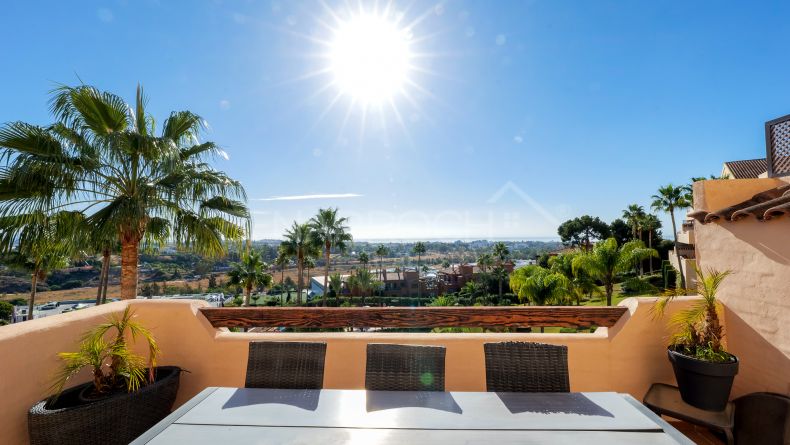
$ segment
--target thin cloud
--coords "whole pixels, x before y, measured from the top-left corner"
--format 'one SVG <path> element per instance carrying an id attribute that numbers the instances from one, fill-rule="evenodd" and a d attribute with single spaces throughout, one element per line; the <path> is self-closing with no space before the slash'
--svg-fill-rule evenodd
<path id="1" fill-rule="evenodd" d="M 278 196 L 267 198 L 263 198 L 253 199 L 256 201 L 281 201 L 302 200 L 325 199 L 341 199 L 362 197 L 364 195 L 353 193 L 346 193 L 342 194 L 323 194 L 301 195 L 282 196 Z"/>

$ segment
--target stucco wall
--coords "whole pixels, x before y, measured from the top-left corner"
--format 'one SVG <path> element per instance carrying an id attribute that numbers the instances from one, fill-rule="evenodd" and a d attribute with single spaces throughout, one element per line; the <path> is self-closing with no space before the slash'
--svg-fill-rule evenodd
<path id="1" fill-rule="evenodd" d="M 740 373 L 735 381 L 734 396 L 755 391 L 769 391 L 790 394 L 790 219 L 786 216 L 764 222 L 751 218 L 733 222 L 721 221 L 705 225 L 695 222 L 697 262 L 702 269 L 730 270 L 734 273 L 724 281 L 720 288 L 719 298 L 725 304 L 726 336 L 728 348 L 740 358 Z M 698 209 L 714 211 L 749 199 L 754 194 L 781 185 L 778 179 L 753 179 L 747 180 L 706 181 L 695 184 L 695 203 Z"/>
<path id="2" fill-rule="evenodd" d="M 103 320 L 108 313 L 122 310 L 127 303 L 132 305 L 141 321 L 154 332 L 163 352 L 160 364 L 176 364 L 191 372 L 183 374 L 177 404 L 181 404 L 207 386 L 243 386 L 249 340 L 306 341 L 324 341 L 328 343 L 324 386 L 328 388 L 364 388 L 365 346 L 371 342 L 442 345 L 446 347 L 446 386 L 449 391 L 485 391 L 483 343 L 511 340 L 532 341 L 567 345 L 569 349 L 569 366 L 572 391 L 612 391 L 627 392 L 640 400 L 652 382 L 674 382 L 671 369 L 666 357 L 666 321 L 654 319 L 649 310 L 654 300 L 643 298 L 622 301 L 629 309 L 613 329 L 599 328 L 594 334 L 448 334 L 316 333 L 294 334 L 272 333 L 248 334 L 215 329 L 196 311 L 204 302 L 173 300 L 119 302 L 67 314 L 49 317 L 0 328 L 0 418 L 4 419 L 4 428 L 0 429 L 0 443 L 25 443 L 27 439 L 26 411 L 36 401 L 46 396 L 51 376 L 58 364 L 56 353 L 75 349 L 81 333 Z M 688 299 L 682 299 L 670 307 L 670 313 L 688 304 Z M 88 381 L 86 376 L 78 381 Z"/>

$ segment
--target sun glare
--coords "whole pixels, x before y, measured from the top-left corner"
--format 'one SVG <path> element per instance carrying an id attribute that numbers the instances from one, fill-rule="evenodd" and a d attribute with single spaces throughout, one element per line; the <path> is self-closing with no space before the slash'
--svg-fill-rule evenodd
<path id="1" fill-rule="evenodd" d="M 410 36 L 408 30 L 399 28 L 384 17 L 371 14 L 361 14 L 352 17 L 347 21 L 340 23 L 336 30 L 330 45 L 330 70 L 334 77 L 334 83 L 342 93 L 350 96 L 356 101 L 375 104 L 390 100 L 393 96 L 402 91 L 409 75 L 411 55 L 409 45 Z"/>

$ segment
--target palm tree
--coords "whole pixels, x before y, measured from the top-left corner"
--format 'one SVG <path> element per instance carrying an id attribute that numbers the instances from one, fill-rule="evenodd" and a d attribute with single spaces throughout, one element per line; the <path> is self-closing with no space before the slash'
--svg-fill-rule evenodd
<path id="1" fill-rule="evenodd" d="M 66 211 L 62 211 L 54 215 L 50 216 L 40 212 L 0 217 L 0 252 L 4 254 L 3 262 L 16 269 L 25 270 L 31 274 L 31 289 L 28 304 L 28 319 L 32 321 L 38 282 L 45 280 L 50 271 L 67 266 L 69 257 L 75 254 L 81 242 L 76 237 L 83 233 L 77 230 L 84 221 L 81 214 Z"/>
<path id="2" fill-rule="evenodd" d="M 285 240 L 280 245 L 284 253 L 291 258 L 295 258 L 297 265 L 297 289 L 298 293 L 297 298 L 297 304 L 301 304 L 302 291 L 303 287 L 303 271 L 305 258 L 319 254 L 320 247 L 318 240 L 314 237 L 314 233 L 308 224 L 298 224 L 295 220 L 292 227 L 285 232 Z M 326 301 L 324 292 L 324 303 Z"/>
<path id="3" fill-rule="evenodd" d="M 342 289 L 342 276 L 338 273 L 333 273 L 329 279 L 329 285 L 330 291 L 334 293 L 335 304 L 336 306 Z"/>
<path id="4" fill-rule="evenodd" d="M 574 271 L 582 270 L 604 284 L 607 305 L 612 306 L 612 296 L 615 282 L 618 274 L 633 270 L 635 263 L 659 255 L 655 250 L 646 248 L 642 242 L 638 240 L 631 241 L 619 247 L 615 238 L 610 238 L 596 244 L 592 250 L 574 258 L 572 265 Z"/>
<path id="5" fill-rule="evenodd" d="M 517 294 L 520 300 L 525 300 L 533 305 L 540 306 L 561 301 L 567 295 L 569 288 L 569 280 L 563 275 L 535 265 L 531 265 L 517 270 L 510 277 L 511 287 Z M 544 332 L 544 327 L 541 325 L 541 332 Z"/>
<path id="6" fill-rule="evenodd" d="M 477 260 L 477 264 L 483 273 L 487 273 L 490 268 L 494 263 L 494 260 L 491 254 L 485 253 L 479 256 Z"/>
<path id="7" fill-rule="evenodd" d="M 568 294 L 575 301 L 576 305 L 580 305 L 582 297 L 590 297 L 599 291 L 595 282 L 586 271 L 578 268 L 574 270 L 573 266 L 573 262 L 578 255 L 583 255 L 579 250 L 574 252 L 561 254 L 550 258 L 549 262 L 551 271 L 564 275 L 568 281 Z"/>
<path id="8" fill-rule="evenodd" d="M 274 263 L 280 268 L 281 275 L 281 279 L 280 284 L 282 288 L 284 285 L 284 271 L 286 267 L 289 263 L 290 259 L 281 245 L 278 249 L 278 253 Z"/>
<path id="9" fill-rule="evenodd" d="M 203 119 L 188 111 L 172 112 L 164 122 L 160 136 L 154 135 L 154 118 L 146 112 L 146 101 L 142 88 L 138 86 L 134 105 L 129 105 L 119 96 L 85 85 L 75 87 L 61 86 L 53 91 L 51 106 L 57 122 L 44 128 L 21 122 L 7 123 L 0 131 L 0 159 L 7 161 L 0 179 L 0 216 L 39 211 L 56 211 L 66 208 L 84 213 L 89 224 L 109 239 L 111 235 L 121 243 L 121 298 L 136 299 L 137 293 L 139 246 L 145 235 L 159 243 L 169 239 L 203 254 L 214 255 L 224 253 L 226 241 L 242 239 L 250 224 L 244 189 L 239 182 L 212 168 L 205 162 L 208 156 L 225 154 L 212 142 L 197 142 L 204 125 Z"/>
<path id="10" fill-rule="evenodd" d="M 384 281 L 383 258 L 383 257 L 388 255 L 388 250 L 382 243 L 375 249 L 375 255 L 379 257 L 379 267 L 380 281 Z"/>
<path id="11" fill-rule="evenodd" d="M 353 276 L 354 280 L 353 281 L 354 287 L 360 290 L 362 299 L 361 303 L 364 307 L 366 296 L 370 296 L 373 290 L 380 286 L 380 282 L 376 281 L 368 269 L 359 269 Z"/>
<path id="12" fill-rule="evenodd" d="M 646 214 L 642 220 L 641 223 L 642 228 L 648 232 L 648 242 L 647 246 L 652 249 L 653 233 L 661 227 L 661 221 L 656 215 L 652 214 Z M 649 272 L 652 276 L 653 272 L 653 259 L 648 260 L 649 268 Z"/>
<path id="13" fill-rule="evenodd" d="M 304 267 L 306 270 L 307 279 L 306 280 L 308 290 L 312 287 L 311 282 L 311 278 L 310 269 L 315 268 L 315 261 L 313 256 L 307 256 L 304 260 Z"/>
<path id="14" fill-rule="evenodd" d="M 330 257 L 331 249 L 334 248 L 344 251 L 348 242 L 352 241 L 352 237 L 346 225 L 348 221 L 346 217 L 340 218 L 337 217 L 338 208 L 328 208 L 326 209 L 319 209 L 318 214 L 309 221 L 309 226 L 314 233 L 314 237 L 319 243 L 323 245 L 325 262 L 324 285 L 323 287 L 326 291 L 330 267 Z M 323 307 L 327 302 L 326 297 L 327 292 L 323 293 Z"/>
<path id="15" fill-rule="evenodd" d="M 358 255 L 358 259 L 359 263 L 363 265 L 363 267 L 367 269 L 370 260 L 368 254 L 364 252 L 362 252 Z"/>
<path id="16" fill-rule="evenodd" d="M 641 233 L 640 224 L 642 219 L 645 215 L 644 208 L 637 204 L 631 204 L 623 212 L 623 217 L 631 228 L 632 230 L 632 240 L 641 239 Z"/>
<path id="17" fill-rule="evenodd" d="M 421 289 L 419 269 L 421 265 L 421 256 L 426 253 L 426 248 L 423 242 L 418 242 L 413 246 L 412 252 L 418 256 L 418 267 L 416 268 L 417 274 L 417 278 L 418 306 L 420 303 L 421 293 Z"/>
<path id="18" fill-rule="evenodd" d="M 652 196 L 653 201 L 651 206 L 654 210 L 666 212 L 670 214 L 676 254 L 677 252 L 677 233 L 675 217 L 674 213 L 675 209 L 681 209 L 688 208 L 690 204 L 685 195 L 684 187 L 676 187 L 671 184 L 659 188 L 658 193 Z M 685 289 L 686 285 L 682 261 L 678 255 L 678 261 L 679 273 L 681 280 L 681 288 Z"/>
<path id="19" fill-rule="evenodd" d="M 267 263 L 263 262 L 259 253 L 252 250 L 241 258 L 241 262 L 232 264 L 232 268 L 228 274 L 230 284 L 240 286 L 244 289 L 244 293 L 243 306 L 249 306 L 249 300 L 253 287 L 267 287 L 271 286 L 272 280 L 272 276 L 265 271 L 269 268 Z"/>
<path id="20" fill-rule="evenodd" d="M 717 292 L 724 279 L 731 274 L 731 270 L 722 272 L 710 268 L 704 273 L 698 266 L 695 270 L 697 277 L 697 292 L 702 298 L 698 300 L 688 309 L 677 313 L 671 320 L 672 325 L 680 331 L 672 336 L 672 345 L 676 347 L 682 347 L 687 355 L 700 358 L 700 354 L 706 351 L 711 352 L 721 361 L 727 361 L 729 357 L 721 342 L 724 333 L 719 318 L 721 304 L 717 299 Z M 654 308 L 659 314 L 663 315 L 669 302 L 673 300 L 676 294 L 670 294 L 657 302 Z"/>
<path id="21" fill-rule="evenodd" d="M 504 270 L 503 264 L 508 260 L 510 256 L 510 252 L 507 246 L 502 242 L 496 242 L 493 248 L 493 255 L 496 260 L 497 267 Z M 498 278 L 498 295 L 501 302 L 503 290 L 503 282 L 506 275 L 501 272 L 497 274 Z"/>

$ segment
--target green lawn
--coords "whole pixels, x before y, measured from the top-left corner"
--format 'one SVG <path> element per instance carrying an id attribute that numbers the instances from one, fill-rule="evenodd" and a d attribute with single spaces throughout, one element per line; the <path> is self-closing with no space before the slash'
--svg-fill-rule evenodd
<path id="1" fill-rule="evenodd" d="M 630 297 L 650 297 L 657 296 L 653 294 L 635 295 L 625 295 L 621 293 L 621 283 L 617 283 L 614 287 L 614 291 L 612 297 L 612 305 L 616 306 L 618 304 L 623 300 Z M 601 306 L 605 305 L 605 296 L 603 286 L 600 287 L 601 295 L 590 300 L 586 301 L 582 301 L 581 306 Z"/>

